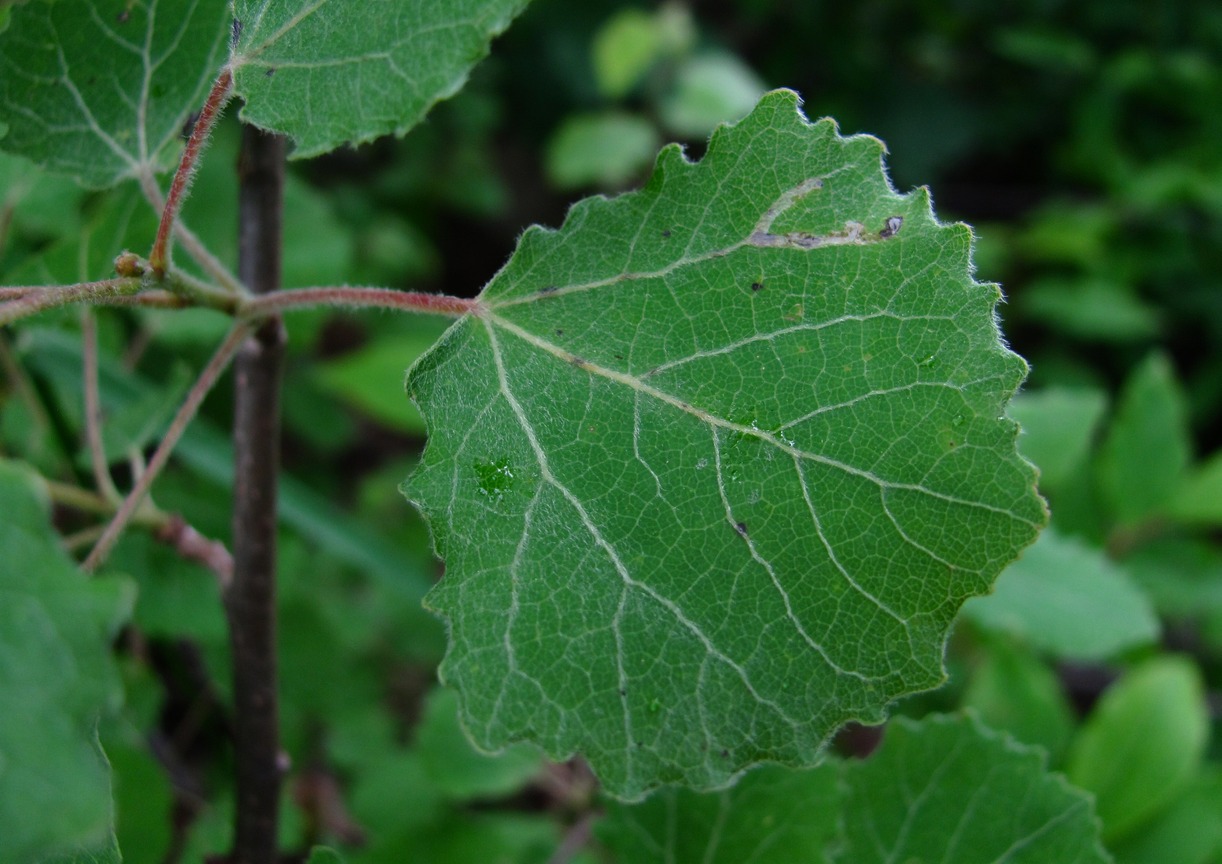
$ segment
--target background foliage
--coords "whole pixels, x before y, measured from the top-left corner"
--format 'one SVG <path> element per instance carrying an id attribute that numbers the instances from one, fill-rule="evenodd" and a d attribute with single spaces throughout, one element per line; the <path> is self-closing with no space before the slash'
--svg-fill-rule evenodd
<path id="1" fill-rule="evenodd" d="M 1010 301 L 1001 311 L 1012 346 L 1033 364 L 1029 385 L 1011 409 L 1027 430 L 1019 445 L 1040 468 L 1053 522 L 1035 547 L 1001 577 L 996 594 L 966 606 L 948 655 L 949 685 L 900 705 L 913 718 L 970 706 L 982 722 L 1046 753 L 1047 763 L 1096 796 L 1107 850 L 1125 862 L 1222 862 L 1222 779 L 1217 729 L 1222 653 L 1222 245 L 1222 13 L 1213 3 L 1034 2 L 1018 7 L 973 2 L 814 4 L 761 0 L 658 5 L 537 0 L 497 43 L 466 88 L 409 135 L 295 164 L 287 195 L 286 284 L 371 283 L 473 295 L 503 264 L 525 224 L 557 224 L 578 192 L 629 188 L 645 176 L 661 141 L 684 139 L 694 155 L 716 122 L 741 116 L 770 85 L 799 89 L 809 116 L 835 115 L 845 132 L 870 131 L 886 140 L 896 187 L 931 186 L 942 218 L 962 218 L 976 226 L 978 278 L 1002 282 Z M 336 845 L 348 861 L 545 861 L 602 811 L 592 779 L 580 764 L 546 765 L 528 748 L 489 758 L 474 753 L 459 730 L 455 700 L 432 683 L 444 633 L 418 602 L 438 575 L 421 523 L 396 490 L 419 454 L 424 426 L 408 403 L 384 398 L 402 387 L 403 370 L 439 333 L 435 322 L 406 317 L 310 313 L 293 318 L 285 396 L 287 473 L 283 488 L 281 647 L 284 745 L 295 765 L 284 820 L 285 846 Z M 136 603 L 114 653 L 126 700 L 97 730 L 115 775 L 118 843 L 127 861 L 196 860 L 224 846 L 228 822 L 226 633 L 212 576 L 134 530 L 119 545 L 111 570 L 133 574 Z M 0 283 L 74 280 L 156 228 L 131 188 L 93 194 L 0 155 Z M 88 479 L 82 431 L 78 316 L 66 311 L 0 333 L 0 453 L 53 477 Z M 99 316 L 108 452 L 119 456 L 152 443 L 226 324 L 212 312 L 138 313 Z M 187 435 L 155 494 L 162 510 L 184 512 L 208 536 L 227 537 L 230 461 L 225 384 Z M 232 259 L 234 127 L 220 128 L 185 215 L 212 247 Z M 609 804 L 605 824 L 568 860 L 645 860 L 668 853 L 657 813 Z M 80 601 L 81 638 L 103 639 L 133 592 L 120 580 Z M 964 736 L 965 747 L 1009 749 L 1024 772 L 1040 757 L 967 721 L 933 721 L 914 737 Z M 751 786 L 742 786 L 722 860 L 751 848 Z M 798 800 L 819 802 L 835 780 L 824 770 L 775 780 Z M 706 844 L 669 852 L 694 861 L 709 851 L 709 800 L 686 810 Z M 836 745 L 846 758 L 869 752 L 873 738 L 857 730 Z M 840 783 L 866 783 L 873 762 L 847 762 Z M 814 821 L 793 842 L 812 850 L 830 832 Z M 45 537 L 22 542 L 32 557 L 60 555 Z M 54 513 L 62 534 L 86 527 L 76 512 Z M 8 466 L 0 482 L 26 489 L 30 479 Z M 97 815 L 65 810 L 65 833 Z M 86 699 L 115 699 L 105 677 Z M 39 531 L 7 513 L 5 531 Z"/>

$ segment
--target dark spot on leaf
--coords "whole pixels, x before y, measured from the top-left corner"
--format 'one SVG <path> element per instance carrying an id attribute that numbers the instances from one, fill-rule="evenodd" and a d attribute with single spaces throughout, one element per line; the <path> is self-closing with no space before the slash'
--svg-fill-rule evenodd
<path id="1" fill-rule="evenodd" d="M 541 296 L 552 294 L 559 290 L 558 286 L 554 285 L 550 285 L 543 288 L 539 289 L 538 294 Z"/>
<path id="2" fill-rule="evenodd" d="M 575 355 L 570 355 L 568 359 L 571 364 L 579 368 L 586 368 L 587 362 L 582 358 Z"/>
<path id="3" fill-rule="evenodd" d="M 624 359 L 622 354 L 616 354 L 614 355 L 613 355 L 615 359 L 623 361 L 622 360 Z"/>
<path id="4" fill-rule="evenodd" d="M 239 40 L 243 27 L 242 22 L 235 18 L 231 24 L 231 48 L 236 46 Z"/>
<path id="5" fill-rule="evenodd" d="M 561 338 L 564 334 L 564 330 L 562 329 L 556 329 L 555 331 L 555 335 Z"/>
<path id="6" fill-rule="evenodd" d="M 619 691 L 621 697 L 626 697 L 626 689 L 621 688 Z"/>
<path id="7" fill-rule="evenodd" d="M 721 750 L 720 754 L 722 758 L 729 758 L 730 755 L 728 750 L 726 749 L 722 749 L 724 750 Z"/>
<path id="8" fill-rule="evenodd" d="M 746 523 L 741 521 L 736 523 L 734 527 L 739 534 L 744 537 L 748 537 L 748 531 Z"/>
<path id="9" fill-rule="evenodd" d="M 268 69 L 265 73 L 265 77 L 270 78 L 275 74 L 276 70 L 274 67 Z"/>
<path id="10" fill-rule="evenodd" d="M 122 24 L 127 23 L 130 19 L 130 14 L 131 14 L 129 9 L 125 9 L 116 16 L 117 23 Z"/>
<path id="11" fill-rule="evenodd" d="M 750 287 L 753 292 L 758 292 L 764 288 L 763 282 L 757 281 L 752 283 Z"/>
<path id="12" fill-rule="evenodd" d="M 879 238 L 886 239 L 895 236 L 899 231 L 903 224 L 903 217 L 899 216 L 891 216 L 886 221 L 885 227 L 880 231 Z"/>
<path id="13" fill-rule="evenodd" d="M 661 232 L 661 236 L 664 238 L 668 238 L 670 237 L 672 232 L 668 229 Z"/>

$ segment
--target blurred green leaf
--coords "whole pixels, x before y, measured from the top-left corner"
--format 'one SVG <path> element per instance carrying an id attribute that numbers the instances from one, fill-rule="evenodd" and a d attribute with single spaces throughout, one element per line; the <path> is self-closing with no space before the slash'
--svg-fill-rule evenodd
<path id="1" fill-rule="evenodd" d="M 316 846 L 311 850 L 308 858 L 306 864 L 345 864 L 345 860 L 336 850 L 326 847 Z"/>
<path id="2" fill-rule="evenodd" d="M 1104 864 L 1110 860 L 1099 841 L 1098 824 L 1090 797 L 1068 785 L 1062 776 L 1047 771 L 1043 751 L 1021 745 L 1005 735 L 986 728 L 974 716 L 932 716 L 918 722 L 900 716 L 889 724 L 881 746 L 868 760 L 844 762 L 843 775 L 847 789 L 843 802 L 844 843 L 834 860 L 849 864 L 938 861 L 944 864 L 974 864 L 985 861 L 1028 862 L 1032 864 Z"/>
<path id="3" fill-rule="evenodd" d="M 987 726 L 1009 733 L 1022 743 L 1041 747 L 1047 751 L 1053 764 L 1058 764 L 1073 731 L 1073 711 L 1055 673 L 1031 652 L 1004 639 L 993 639 L 986 644 L 984 658 L 974 671 L 963 699 L 963 706 L 974 709 Z"/>
<path id="4" fill-rule="evenodd" d="M 1151 643 L 1159 636 L 1159 623 L 1146 597 L 1121 567 L 1075 538 L 1062 537 L 1053 525 L 1017 561 L 1001 573 L 990 596 L 969 599 L 961 613 L 976 624 L 990 630 L 1016 635 L 1036 648 L 1057 657 L 1076 659 L 1105 659 L 1133 647 Z"/>
<path id="5" fill-rule="evenodd" d="M 570 115 L 552 137 L 546 153 L 546 168 L 550 181 L 560 189 L 571 189 L 585 186 L 620 187 L 638 176 L 653 160 L 660 142 L 658 134 L 651 123 L 642 117 L 620 112 Z"/>
<path id="6" fill-rule="evenodd" d="M 418 601 L 432 584 L 431 566 L 423 549 L 413 555 L 403 551 L 300 480 L 282 475 L 279 488 L 280 520 L 343 561 L 381 580 L 388 588 Z M 70 334 L 44 328 L 27 327 L 23 330 L 20 345 L 25 362 L 54 382 L 67 394 L 69 403 L 78 403 L 81 390 L 81 344 Z M 196 474 L 228 490 L 233 484 L 232 445 L 227 435 L 204 419 L 198 419 L 189 426 L 175 451 L 176 458 Z M 140 400 L 157 390 L 145 377 L 123 370 L 117 363 L 103 356 L 99 365 L 100 394 L 104 410 L 115 411 Z M 428 618 L 421 609 L 420 619 Z"/>
<path id="7" fill-rule="evenodd" d="M 1222 776 L 1215 764 L 1197 776 L 1182 794 L 1162 812 L 1132 834 L 1111 846 L 1118 864 L 1212 864 L 1222 857 Z"/>
<path id="8" fill-rule="evenodd" d="M 1126 382 L 1098 458 L 1098 473 L 1101 492 L 1115 517 L 1121 524 L 1131 524 L 1162 511 L 1172 499 L 1180 485 L 1191 457 L 1191 445 L 1183 396 L 1170 361 L 1160 353 L 1154 353 L 1135 369 Z"/>
<path id="9" fill-rule="evenodd" d="M 1222 450 L 1191 470 L 1175 492 L 1168 506 L 1169 513 L 1173 518 L 1188 523 L 1203 523 L 1209 525 L 1222 525 Z"/>
<path id="10" fill-rule="evenodd" d="M 1082 339 L 1127 342 L 1148 340 L 1159 334 L 1160 316 L 1157 310 L 1138 299 L 1129 289 L 1105 278 L 1079 278 L 1043 277 L 1028 285 L 1016 299 L 1016 304 L 1021 311 L 1061 333 Z"/>
<path id="11" fill-rule="evenodd" d="M 1176 619 L 1197 620 L 1203 617 L 1222 614 L 1222 553 L 1216 544 L 1202 538 L 1169 536 L 1155 539 L 1141 545 L 1125 558 L 1125 566 L 1144 589 L 1162 615 Z"/>
<path id="12" fill-rule="evenodd" d="M 824 850 L 836 836 L 841 817 L 838 763 L 831 761 L 811 770 L 797 771 L 776 766 L 764 766 L 747 773 L 731 787 L 719 792 L 701 793 L 671 787 L 660 790 L 641 803 L 608 802 L 608 814 L 596 829 L 604 844 L 614 853 L 616 861 L 637 864 L 734 864 L 767 861 L 819 864 L 830 860 Z"/>
<path id="13" fill-rule="evenodd" d="M 607 98 L 617 99 L 627 94 L 641 79 L 662 53 L 667 40 L 659 16 L 639 9 L 628 8 L 617 12 L 599 29 L 591 49 L 595 75 L 599 88 Z"/>
<path id="14" fill-rule="evenodd" d="M 718 124 L 739 120 L 750 112 L 767 88 L 758 75 L 734 55 L 723 53 L 710 53 L 692 56 L 683 61 L 676 72 L 675 81 L 657 106 L 663 124 L 671 132 L 683 138 L 700 139 L 707 137 Z"/>
<path id="15" fill-rule="evenodd" d="M 49 521 L 46 496 L 34 474 L 16 463 L 0 460 L 0 500 L 4 515 L 0 527 L 0 689 L 0 859 L 17 864 L 39 861 L 75 850 L 104 849 L 111 840 L 112 809 L 109 766 L 97 740 L 96 726 L 101 713 L 116 711 L 122 697 L 119 679 L 110 657 L 110 641 L 129 612 L 134 597 L 131 585 L 118 579 L 87 578 L 64 553 Z"/>
<path id="16" fill-rule="evenodd" d="M 1073 783 L 1095 794 L 1105 838 L 1110 842 L 1133 832 L 1169 805 L 1188 785 L 1199 768 L 1209 734 L 1209 714 L 1198 669 L 1189 658 L 1168 655 L 1156 657 L 1130 671 L 1105 692 L 1073 742 L 1067 761 L 1067 774 Z"/>
<path id="17" fill-rule="evenodd" d="M 483 754 L 476 750 L 459 723 L 457 694 L 452 690 L 439 687 L 432 690 L 425 702 L 421 719 L 416 731 L 415 748 L 432 787 L 447 798 L 460 800 L 503 796 L 517 790 L 543 767 L 541 752 L 529 745 L 513 745 L 496 754 Z"/>
<path id="18" fill-rule="evenodd" d="M 321 389 L 390 428 L 420 436 L 425 434 L 424 422 L 417 409 L 403 391 L 406 370 L 438 339 L 451 322 L 435 317 L 417 316 L 397 332 L 367 343 L 355 351 L 313 366 L 313 378 Z"/>
<path id="19" fill-rule="evenodd" d="M 1052 387 L 1041 390 L 1020 392 L 1011 402 L 1007 412 L 1023 428 L 1018 442 L 1020 452 L 1040 468 L 1040 486 L 1043 491 L 1053 491 L 1072 477 L 1074 471 L 1084 463 L 1107 405 L 1107 396 L 1095 389 Z"/>

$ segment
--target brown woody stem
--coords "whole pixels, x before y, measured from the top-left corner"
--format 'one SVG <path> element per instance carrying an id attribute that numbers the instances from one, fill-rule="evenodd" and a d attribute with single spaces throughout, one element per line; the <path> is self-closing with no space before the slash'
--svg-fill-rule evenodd
<path id="1" fill-rule="evenodd" d="M 235 472 L 233 527 L 234 577 L 226 596 L 234 681 L 234 726 L 237 796 L 232 864 L 273 864 L 277 858 L 278 810 L 283 766 L 279 747 L 275 644 L 276 624 L 275 574 L 280 423 L 279 405 L 285 334 L 280 317 L 272 316 L 260 321 L 237 358 L 234 426 Z M 239 162 L 239 278 L 255 295 L 276 292 L 281 283 L 282 215 L 285 148 L 284 139 L 244 126 Z"/>

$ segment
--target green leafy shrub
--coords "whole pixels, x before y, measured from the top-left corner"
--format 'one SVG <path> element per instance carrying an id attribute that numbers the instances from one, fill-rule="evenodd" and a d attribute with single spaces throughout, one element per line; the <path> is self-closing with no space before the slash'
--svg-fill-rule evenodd
<path id="1" fill-rule="evenodd" d="M 0 857 L 12 861 L 275 860 L 277 849 L 308 861 L 1222 861 L 1222 802 L 1210 704 L 1222 651 L 1222 559 L 1215 545 L 1222 475 L 1209 451 L 1216 358 L 1156 350 L 1213 301 L 1200 285 L 1171 302 L 1165 289 L 1192 269 L 1174 227 L 1208 235 L 1219 211 L 1208 145 L 1123 137 L 1131 109 L 1169 81 L 1180 88 L 1166 110 L 1207 123 L 1199 102 L 1222 87 L 1204 55 L 1114 49 L 1135 24 L 1117 15 L 1099 48 L 1070 33 L 998 20 L 1000 12 L 908 10 L 845 29 L 845 9 L 802 7 L 781 30 L 768 4 L 742 2 L 699 17 L 676 4 L 654 10 L 493 0 L 358 7 L 335 2 L 35 2 L 0 11 L 0 174 L 5 188 L 0 236 L 0 409 Z M 1011 400 L 1028 371 L 997 330 L 998 288 L 973 279 L 973 232 L 935 218 L 927 189 L 900 195 L 887 178 L 881 141 L 807 119 L 794 91 L 771 91 L 813 29 L 866 41 L 916 34 L 903 54 L 829 52 L 829 73 L 854 56 L 837 96 L 805 86 L 819 112 L 877 116 L 895 148 L 899 175 L 945 174 L 965 152 L 995 154 L 1007 135 L 1042 135 L 1053 105 L 1078 121 L 1057 162 L 1101 200 L 1052 200 L 985 234 L 981 267 L 1013 277 L 1015 333 L 1034 334 L 1035 386 Z M 1014 68 L 1037 70 L 1028 113 L 993 112 L 961 90 L 964 65 L 1011 91 Z M 571 65 L 549 100 L 514 98 L 514 89 L 560 61 Z M 564 205 L 548 189 L 622 189 L 641 179 L 639 191 Z M 733 50 L 724 32 L 771 33 L 767 58 Z M 491 40 L 520 15 L 502 51 L 466 81 Z M 498 248 L 541 213 L 559 229 L 527 228 L 502 268 Z M 943 127 L 922 144 L 911 104 Z M 443 290 L 350 287 L 360 281 Z M 1077 98 L 1064 81 L 1096 81 Z M 294 167 L 280 182 L 284 139 Z"/>

